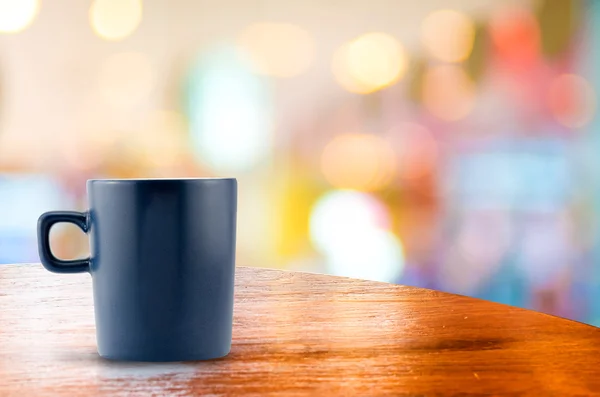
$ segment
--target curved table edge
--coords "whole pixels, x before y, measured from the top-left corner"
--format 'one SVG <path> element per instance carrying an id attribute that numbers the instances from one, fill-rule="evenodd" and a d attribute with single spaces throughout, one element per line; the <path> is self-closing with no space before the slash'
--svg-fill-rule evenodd
<path id="1" fill-rule="evenodd" d="M 275 274 L 276 273 L 299 274 L 311 277 L 319 277 L 334 278 L 345 281 L 349 283 L 358 282 L 378 284 L 382 286 L 407 288 L 414 290 L 422 291 L 428 294 L 437 294 L 452 297 L 457 297 L 461 299 L 479 301 L 487 304 L 503 306 L 512 310 L 522 311 L 531 313 L 537 316 L 543 316 L 560 320 L 564 322 L 569 322 L 578 326 L 583 326 L 589 329 L 600 330 L 600 327 L 563 317 L 516 306 L 482 299 L 459 294 L 408 285 L 400 284 L 364 279 L 333 275 L 315 272 L 273 268 L 274 267 L 236 266 L 236 270 L 243 269 L 246 271 L 261 271 Z M 35 263 L 27 262 L 26 263 L 6 264 L 0 264 L 0 274 L 3 268 L 8 268 L 12 269 L 20 267 L 26 267 L 30 268 L 43 266 L 39 263 Z"/>

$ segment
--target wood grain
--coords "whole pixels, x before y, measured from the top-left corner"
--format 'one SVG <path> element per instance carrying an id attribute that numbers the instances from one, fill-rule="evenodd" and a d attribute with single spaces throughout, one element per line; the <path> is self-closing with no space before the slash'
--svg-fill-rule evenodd
<path id="1" fill-rule="evenodd" d="M 600 329 L 563 319 L 499 304 L 423 289 L 320 275 L 241 267 L 237 269 L 233 352 L 226 358 L 209 362 L 162 364 L 117 363 L 100 359 L 96 352 L 90 275 L 50 275 L 39 265 L 2 265 L 0 269 L 0 396 L 88 396 L 92 395 L 129 396 L 247 395 L 376 396 L 579 396 L 600 395 Z"/>

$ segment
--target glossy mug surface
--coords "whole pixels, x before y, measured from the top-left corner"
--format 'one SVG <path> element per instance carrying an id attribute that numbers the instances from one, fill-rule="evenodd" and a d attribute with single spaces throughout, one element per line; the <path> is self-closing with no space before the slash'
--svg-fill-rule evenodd
<path id="1" fill-rule="evenodd" d="M 100 355 L 109 359 L 135 361 L 180 361 L 212 359 L 225 356 L 231 349 L 234 287 L 237 197 L 237 182 L 234 178 L 208 179 L 139 179 L 91 180 L 87 182 L 88 212 L 54 211 L 43 214 L 38 220 L 38 239 L 40 259 L 44 267 L 54 273 L 68 273 L 89 272 L 92 276 L 98 351 Z M 90 236 L 91 256 L 86 259 L 67 261 L 58 259 L 50 252 L 49 229 L 58 222 L 74 223 Z"/>

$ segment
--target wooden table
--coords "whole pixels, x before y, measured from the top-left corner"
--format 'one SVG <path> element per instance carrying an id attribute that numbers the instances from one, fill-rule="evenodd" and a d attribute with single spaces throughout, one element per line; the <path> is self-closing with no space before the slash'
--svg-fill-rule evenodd
<path id="1" fill-rule="evenodd" d="M 240 267 L 237 276 L 233 349 L 228 357 L 210 362 L 162 364 L 119 363 L 101 359 L 96 352 L 90 275 L 51 275 L 39 265 L 1 265 L 0 270 L 0 396 L 55 396 L 120 395 L 137 396 L 238 395 L 393 396 L 490 395 L 573 396 L 600 395 L 600 329 L 563 319 L 499 304 L 423 289 L 320 275 Z"/>

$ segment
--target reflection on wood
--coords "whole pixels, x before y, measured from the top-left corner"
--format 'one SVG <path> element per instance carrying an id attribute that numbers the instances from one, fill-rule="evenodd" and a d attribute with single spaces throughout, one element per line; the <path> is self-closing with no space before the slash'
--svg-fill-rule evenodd
<path id="1" fill-rule="evenodd" d="M 95 348 L 91 282 L 89 275 L 58 275 L 47 273 L 38 265 L 0 265 L 0 395 L 36 396 L 51 395 L 77 396 L 82 395 L 301 395 L 329 396 L 342 395 L 376 396 L 453 395 L 461 393 L 472 395 L 589 395 L 600 391 L 600 330 L 586 325 L 521 309 L 423 289 L 311 274 L 238 267 L 233 346 L 231 354 L 225 358 L 209 362 L 146 364 L 109 362 L 98 357 Z"/>

